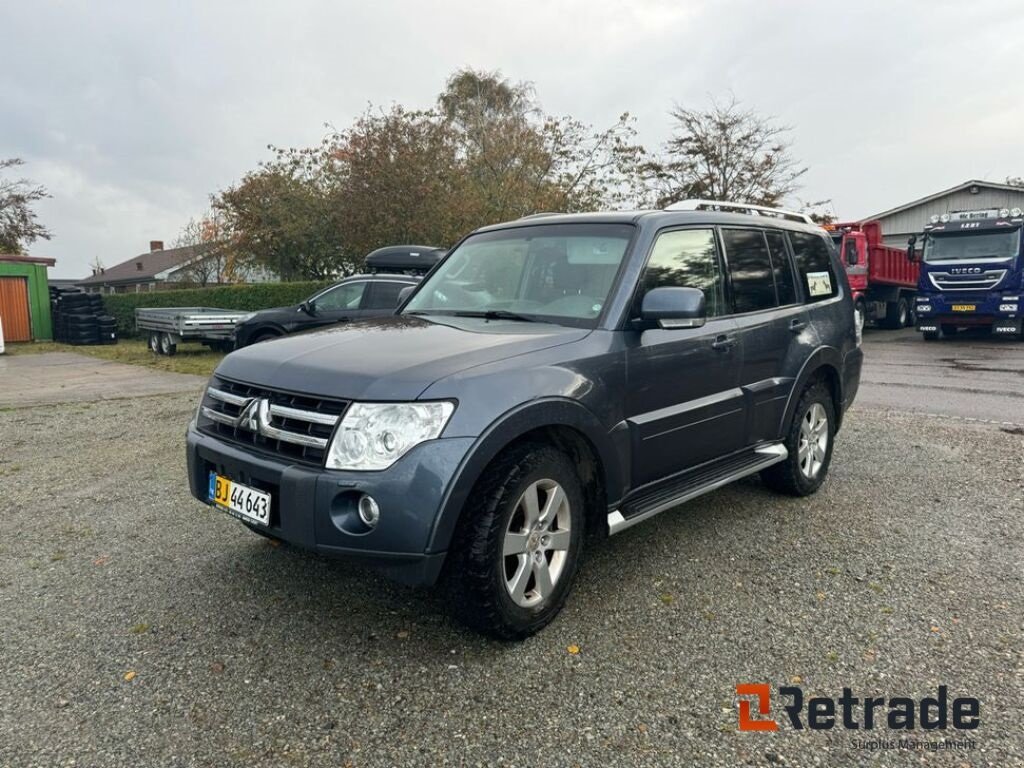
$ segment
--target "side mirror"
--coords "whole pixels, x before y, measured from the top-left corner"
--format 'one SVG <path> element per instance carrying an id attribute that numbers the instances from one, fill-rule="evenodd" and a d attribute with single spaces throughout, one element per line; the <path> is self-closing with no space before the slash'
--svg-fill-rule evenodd
<path id="1" fill-rule="evenodd" d="M 911 235 L 908 240 L 907 255 L 907 260 L 912 263 L 917 261 L 915 246 L 917 241 L 916 235 Z"/>
<path id="2" fill-rule="evenodd" d="M 405 287 L 401 289 L 398 295 L 397 302 L 396 306 L 401 306 L 412 293 L 417 286 L 411 285 Z"/>
<path id="3" fill-rule="evenodd" d="M 659 287 L 649 291 L 644 295 L 641 306 L 641 321 L 644 328 L 658 327 L 667 329 L 696 328 L 703 326 L 706 319 L 705 297 L 703 291 L 694 288 L 680 287 Z"/>
<path id="4" fill-rule="evenodd" d="M 858 253 L 855 242 L 852 247 L 846 247 L 846 261 L 848 266 L 856 266 L 858 263 Z"/>
<path id="5" fill-rule="evenodd" d="M 300 304 L 300 310 L 310 316 L 316 316 L 315 302 L 311 301 L 306 301 Z"/>

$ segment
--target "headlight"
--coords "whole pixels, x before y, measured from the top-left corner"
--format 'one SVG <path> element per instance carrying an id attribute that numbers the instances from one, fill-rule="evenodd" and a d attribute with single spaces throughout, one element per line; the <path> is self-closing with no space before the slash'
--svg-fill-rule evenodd
<path id="1" fill-rule="evenodd" d="M 455 408 L 454 402 L 441 401 L 417 403 L 356 403 L 349 407 L 331 443 L 326 462 L 326 468 L 344 470 L 382 470 L 387 468 L 419 443 L 439 437 Z"/>

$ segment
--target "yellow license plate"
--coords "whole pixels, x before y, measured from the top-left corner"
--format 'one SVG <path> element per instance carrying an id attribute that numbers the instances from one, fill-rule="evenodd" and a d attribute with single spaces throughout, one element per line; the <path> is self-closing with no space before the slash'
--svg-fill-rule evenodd
<path id="1" fill-rule="evenodd" d="M 976 310 L 976 305 L 972 304 L 959 304 L 951 306 L 952 312 L 972 312 Z"/>

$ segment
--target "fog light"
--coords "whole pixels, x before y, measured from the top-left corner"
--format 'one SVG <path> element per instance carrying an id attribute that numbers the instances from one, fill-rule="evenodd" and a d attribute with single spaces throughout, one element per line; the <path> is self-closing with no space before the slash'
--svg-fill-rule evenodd
<path id="1" fill-rule="evenodd" d="M 371 528 L 375 527 L 379 521 L 380 513 L 379 507 L 376 501 L 370 496 L 363 494 L 359 500 L 358 505 L 358 512 L 360 520 L 367 526 Z"/>

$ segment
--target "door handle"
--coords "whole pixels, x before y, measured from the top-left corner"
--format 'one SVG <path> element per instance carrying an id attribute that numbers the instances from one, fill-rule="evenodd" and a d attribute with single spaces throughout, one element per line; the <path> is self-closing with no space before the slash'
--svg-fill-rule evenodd
<path id="1" fill-rule="evenodd" d="M 713 349 L 722 351 L 730 349 L 735 346 L 736 342 L 735 336 L 720 335 L 713 341 L 711 345 Z"/>
<path id="2" fill-rule="evenodd" d="M 794 318 L 789 325 L 789 331 L 796 333 L 801 331 L 807 327 L 806 321 L 800 318 Z"/>

